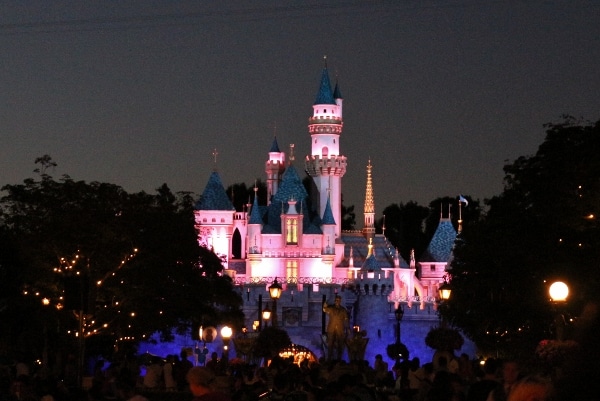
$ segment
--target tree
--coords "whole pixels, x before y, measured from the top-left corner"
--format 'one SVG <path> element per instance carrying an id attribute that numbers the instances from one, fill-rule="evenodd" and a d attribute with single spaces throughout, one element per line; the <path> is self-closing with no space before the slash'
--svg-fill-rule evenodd
<path id="1" fill-rule="evenodd" d="M 341 226 L 341 230 L 346 231 L 350 231 L 355 229 L 356 223 L 355 219 L 356 217 L 354 210 L 354 205 L 346 206 L 343 202 L 343 198 L 342 196 L 341 213 L 342 219 Z"/>
<path id="2" fill-rule="evenodd" d="M 383 214 L 385 217 L 385 235 L 392 245 L 397 248 L 402 256 L 406 260 L 410 260 L 411 249 L 415 249 L 417 255 L 421 254 L 424 250 L 427 244 L 423 229 L 423 222 L 430 212 L 426 207 L 420 206 L 415 202 L 409 201 L 408 203 L 392 204 L 384 209 Z M 381 227 L 383 224 L 383 218 L 379 220 L 377 225 Z"/>
<path id="3" fill-rule="evenodd" d="M 254 186 L 259 190 L 255 193 L 258 195 L 258 201 L 259 205 L 267 205 L 267 189 L 266 184 L 260 180 L 258 180 L 251 185 L 247 185 L 244 183 L 236 183 L 227 187 L 226 192 L 229 198 L 234 206 L 236 211 L 243 211 L 248 203 L 252 204 L 255 196 Z"/>
<path id="4" fill-rule="evenodd" d="M 5 196 L 0 200 L 2 234 L 10 248 L 2 250 L 2 272 L 16 290 L 3 292 L 8 307 L 0 311 L 3 321 L 1 336 L 9 341 L 32 338 L 22 348 L 35 354 L 40 352 L 40 345 L 49 340 L 54 348 L 68 347 L 79 331 L 75 315 L 84 317 L 84 333 L 88 347 L 99 346 L 98 352 L 109 352 L 124 339 L 135 343 L 158 331 L 167 340 L 174 330 L 184 331 L 202 316 L 206 323 L 225 322 L 242 325 L 241 298 L 234 290 L 230 278 L 220 275 L 222 268 L 220 259 L 211 252 L 198 246 L 194 227 L 193 200 L 190 193 L 173 194 L 165 183 L 153 195 L 142 192 L 130 194 L 118 186 L 107 183 L 76 181 L 65 175 L 57 181 L 47 174 L 48 168 L 57 166 L 47 155 L 36 161 L 41 164 L 39 179 L 26 179 L 23 184 L 4 186 Z M 40 321 L 31 318 L 24 322 L 19 316 L 39 314 L 41 310 L 46 321 L 42 323 L 55 328 L 45 339 L 41 338 Z M 40 303 L 45 297 L 47 305 Z"/>
<path id="5" fill-rule="evenodd" d="M 562 123 L 546 125 L 546 138 L 534 156 L 523 156 L 505 166 L 505 186 L 502 194 L 486 201 L 489 210 L 481 220 L 473 223 L 466 221 L 454 251 L 451 274 L 453 290 L 452 296 L 442 312 L 481 347 L 489 350 L 515 352 L 523 348 L 532 352 L 539 341 L 547 337 L 552 315 L 547 293 L 547 284 L 558 277 L 569 282 L 575 295 L 570 300 L 570 307 L 576 309 L 600 284 L 596 270 L 600 260 L 600 234 L 597 221 L 600 205 L 600 162 L 597 156 L 600 151 L 600 123 L 580 123 L 567 116 Z"/>

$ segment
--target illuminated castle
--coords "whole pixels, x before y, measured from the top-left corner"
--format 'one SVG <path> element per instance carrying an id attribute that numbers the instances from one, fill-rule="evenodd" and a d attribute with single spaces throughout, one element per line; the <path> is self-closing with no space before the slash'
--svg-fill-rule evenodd
<path id="1" fill-rule="evenodd" d="M 402 340 L 416 356 L 427 357 L 423 340 L 429 328 L 437 322 L 435 310 L 437 293 L 443 279 L 456 234 L 449 217 L 441 219 L 436 232 L 425 254 L 417 262 L 414 257 L 407 263 L 382 235 L 375 233 L 375 205 L 372 184 L 372 164 L 368 160 L 364 209 L 364 223 L 361 231 L 341 231 L 342 178 L 347 170 L 347 159 L 340 151 L 343 122 L 343 100 L 338 84 L 332 89 L 326 65 L 322 72 L 320 84 L 308 126 L 312 152 L 305 157 L 302 166 L 295 160 L 293 144 L 288 155 L 281 151 L 276 138 L 272 142 L 265 165 L 268 205 L 259 205 L 257 197 L 242 211 L 235 210 L 216 171 L 211 174 L 203 193 L 196 206 L 195 219 L 199 243 L 212 249 L 225 260 L 225 273 L 232 277 L 243 296 L 246 325 L 250 328 L 259 317 L 261 310 L 270 299 L 267 289 L 276 278 L 283 287 L 282 297 L 277 303 L 277 323 L 288 331 L 294 343 L 306 346 L 321 356 L 322 303 L 326 300 L 331 303 L 336 294 L 342 295 L 343 305 L 350 311 L 350 326 L 357 326 L 366 331 L 369 338 L 365 359 L 372 360 L 377 353 L 385 354 L 386 345 L 394 342 L 396 323 L 394 312 L 399 305 L 405 309 Z M 296 168 L 312 177 L 313 189 L 309 195 Z"/>

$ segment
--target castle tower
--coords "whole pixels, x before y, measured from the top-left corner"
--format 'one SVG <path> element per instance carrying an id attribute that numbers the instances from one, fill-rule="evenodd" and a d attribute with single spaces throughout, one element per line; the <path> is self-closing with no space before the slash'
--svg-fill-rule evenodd
<path id="1" fill-rule="evenodd" d="M 311 155 L 306 156 L 305 169 L 312 178 L 319 192 L 318 207 L 320 217 L 324 215 L 329 195 L 334 219 L 337 223 L 336 228 L 336 237 L 341 234 L 341 178 L 345 174 L 347 161 L 345 156 L 340 155 L 340 136 L 343 128 L 342 111 L 342 97 L 337 83 L 333 93 L 326 64 L 322 71 L 320 86 L 313 108 L 313 115 L 309 120 L 308 126 L 312 145 Z"/>
<path id="2" fill-rule="evenodd" d="M 375 214 L 375 208 L 373 192 L 372 183 L 372 167 L 370 159 L 367 166 L 367 179 L 365 196 L 364 211 L 364 223 L 362 232 L 366 239 L 368 240 L 372 239 L 375 235 L 375 228 L 374 224 Z"/>
<path id="3" fill-rule="evenodd" d="M 277 192 L 282 175 L 285 169 L 285 153 L 280 151 L 276 137 L 274 137 L 269 154 L 269 158 L 265 164 L 265 170 L 267 177 L 267 206 L 271 203 L 272 198 Z"/>

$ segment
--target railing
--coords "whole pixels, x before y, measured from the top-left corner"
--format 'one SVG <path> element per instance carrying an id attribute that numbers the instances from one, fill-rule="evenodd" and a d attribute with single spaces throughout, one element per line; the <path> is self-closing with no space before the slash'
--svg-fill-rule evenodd
<path id="1" fill-rule="evenodd" d="M 239 285 L 239 286 L 252 284 L 261 285 L 272 284 L 277 277 L 278 282 L 284 284 L 306 284 L 335 285 L 345 285 L 354 284 L 356 280 L 352 278 L 317 277 L 292 277 L 286 278 L 278 276 L 276 277 L 250 277 L 245 279 L 237 278 L 234 281 L 234 285 Z"/>

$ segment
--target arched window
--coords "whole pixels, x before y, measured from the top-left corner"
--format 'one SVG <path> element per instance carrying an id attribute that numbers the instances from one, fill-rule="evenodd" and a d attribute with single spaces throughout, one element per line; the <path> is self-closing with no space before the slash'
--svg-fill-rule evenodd
<path id="1" fill-rule="evenodd" d="M 328 147 L 326 146 L 322 148 L 322 156 L 328 156 Z"/>
<path id="2" fill-rule="evenodd" d="M 234 259 L 241 259 L 242 257 L 242 242 L 241 235 L 237 227 L 233 234 L 232 239 L 232 254 Z"/>

